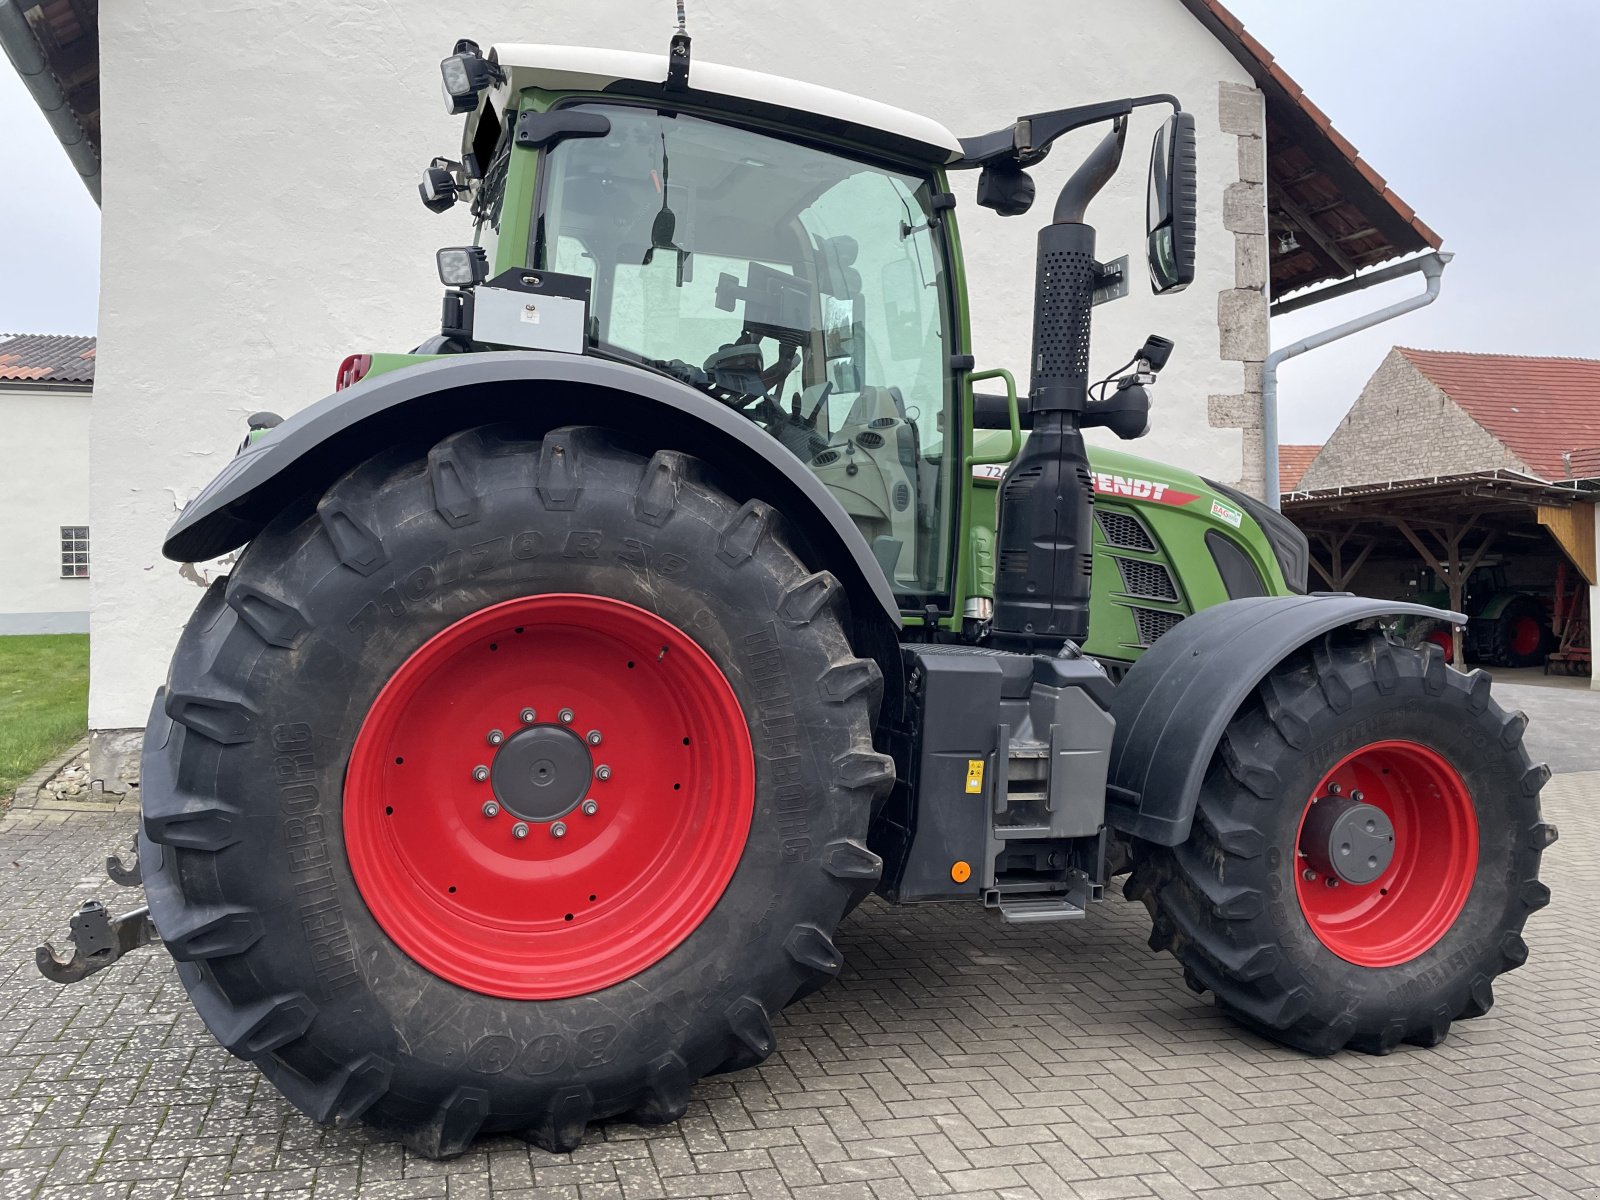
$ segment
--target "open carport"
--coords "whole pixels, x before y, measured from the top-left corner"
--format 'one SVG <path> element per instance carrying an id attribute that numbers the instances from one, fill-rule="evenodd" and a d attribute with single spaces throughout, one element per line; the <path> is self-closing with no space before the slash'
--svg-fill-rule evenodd
<path id="1" fill-rule="evenodd" d="M 1587 665 L 1590 587 L 1596 583 L 1595 504 L 1600 498 L 1600 481 L 1589 479 L 1551 483 L 1505 469 L 1438 477 L 1334 487 L 1291 493 L 1283 498 L 1283 511 L 1306 533 L 1311 543 L 1312 586 L 1382 596 L 1442 593 L 1436 597 L 1454 611 L 1483 610 L 1495 597 L 1528 596 L 1541 606 L 1551 629 L 1543 648 L 1558 667 L 1580 670 Z M 1452 661 L 1472 660 L 1490 638 L 1487 631 L 1454 629 Z M 1504 602 L 1486 613 L 1484 620 L 1497 620 L 1505 610 Z"/>

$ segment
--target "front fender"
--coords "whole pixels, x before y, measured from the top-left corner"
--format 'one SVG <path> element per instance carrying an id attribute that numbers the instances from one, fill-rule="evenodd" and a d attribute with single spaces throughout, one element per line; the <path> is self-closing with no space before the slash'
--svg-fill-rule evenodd
<path id="1" fill-rule="evenodd" d="M 1288 655 L 1326 632 L 1374 617 L 1421 616 L 1460 624 L 1467 620 L 1462 614 L 1411 603 L 1323 593 L 1306 596 L 1248 598 L 1223 603 L 1186 617 L 1140 658 L 1115 691 L 1111 708 L 1116 724 L 1108 781 L 1107 823 L 1114 829 L 1156 844 L 1174 846 L 1187 840 L 1204 774 L 1230 720 L 1268 672 Z"/>
<path id="2" fill-rule="evenodd" d="M 298 496 L 327 487 L 344 472 L 390 444 L 433 440 L 472 425 L 512 420 L 534 436 L 567 424 L 609 427 L 645 451 L 674 448 L 712 463 L 722 481 L 744 498 L 759 497 L 786 514 L 797 537 L 814 552 L 815 566 L 834 571 L 858 608 L 879 609 L 898 628 L 899 606 L 865 539 L 835 497 L 792 453 L 749 421 L 696 389 L 645 369 L 594 357 L 530 351 L 452 355 L 391 372 L 331 395 L 294 415 L 239 454 L 184 510 L 167 534 L 162 554 L 178 562 L 213 558 L 246 542 Z"/>

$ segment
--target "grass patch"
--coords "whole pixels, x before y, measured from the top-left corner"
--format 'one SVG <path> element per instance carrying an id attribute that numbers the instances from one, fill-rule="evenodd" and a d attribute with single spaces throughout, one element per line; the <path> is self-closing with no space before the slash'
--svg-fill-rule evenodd
<path id="1" fill-rule="evenodd" d="M 87 724 L 89 637 L 83 634 L 0 636 L 0 800 L 9 800 L 19 782 L 86 734 Z"/>

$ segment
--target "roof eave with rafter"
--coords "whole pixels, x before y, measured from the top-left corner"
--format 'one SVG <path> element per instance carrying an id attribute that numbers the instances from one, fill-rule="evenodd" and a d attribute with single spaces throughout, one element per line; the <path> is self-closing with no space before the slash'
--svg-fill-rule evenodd
<path id="1" fill-rule="evenodd" d="M 1219 0 L 1182 0 L 1185 6 L 1239 61 L 1265 96 L 1267 127 L 1267 195 L 1272 291 L 1274 298 L 1326 281 L 1345 278 L 1390 259 L 1442 246 L 1442 239 L 1387 184 L 1265 48 Z"/>

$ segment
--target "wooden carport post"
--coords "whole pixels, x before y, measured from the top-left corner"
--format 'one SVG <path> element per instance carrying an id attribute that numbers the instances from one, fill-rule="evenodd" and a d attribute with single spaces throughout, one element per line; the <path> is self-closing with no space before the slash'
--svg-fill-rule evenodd
<path id="1" fill-rule="evenodd" d="M 1496 536 L 1495 531 L 1490 531 L 1482 540 L 1468 561 L 1463 563 L 1460 556 L 1461 542 L 1477 523 L 1479 514 L 1474 513 L 1461 527 L 1445 524 L 1443 534 L 1433 533 L 1445 550 L 1445 561 L 1441 562 L 1425 545 L 1404 519 L 1393 517 L 1389 518 L 1424 560 L 1447 585 L 1449 606 L 1452 611 L 1461 612 L 1465 582 L 1480 563 Z M 1461 625 L 1452 625 L 1453 660 L 1458 666 L 1464 663 L 1463 631 Z"/>
<path id="2" fill-rule="evenodd" d="M 1329 552 L 1329 567 L 1325 569 L 1313 554 L 1310 558 L 1311 567 L 1327 582 L 1330 590 L 1340 592 L 1348 590 L 1351 581 L 1377 545 L 1378 538 L 1369 537 L 1365 545 L 1348 567 L 1344 565 L 1343 554 L 1344 545 L 1359 527 L 1360 521 L 1353 523 L 1335 536 L 1331 531 L 1317 533 Z"/>

